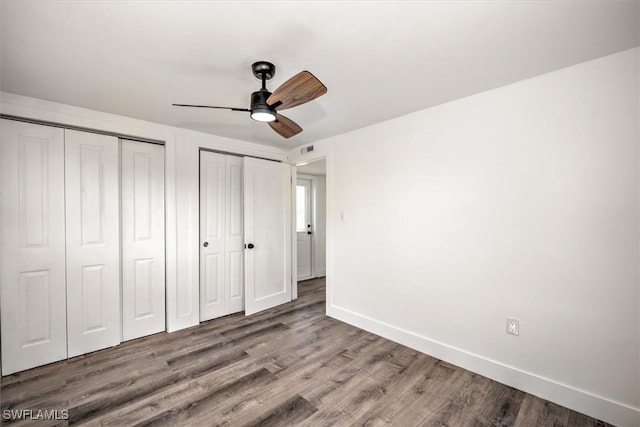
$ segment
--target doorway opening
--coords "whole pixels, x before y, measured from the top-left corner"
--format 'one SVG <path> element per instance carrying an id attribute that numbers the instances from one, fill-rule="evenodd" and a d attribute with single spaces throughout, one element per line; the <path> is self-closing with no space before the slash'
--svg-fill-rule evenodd
<path id="1" fill-rule="evenodd" d="M 326 175 L 326 159 L 320 159 L 297 167 L 295 202 L 296 260 L 296 266 L 297 282 L 318 278 L 326 275 Z"/>

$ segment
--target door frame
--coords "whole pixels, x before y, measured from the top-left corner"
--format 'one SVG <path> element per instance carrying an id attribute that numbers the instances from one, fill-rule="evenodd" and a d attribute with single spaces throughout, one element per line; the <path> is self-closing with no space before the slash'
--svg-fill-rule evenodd
<path id="1" fill-rule="evenodd" d="M 327 294 L 326 300 L 328 309 L 330 298 L 329 290 L 330 272 L 330 254 L 332 238 L 332 227 L 329 214 L 332 203 L 330 197 L 330 172 L 331 168 L 330 157 L 327 153 L 318 152 L 317 154 L 307 154 L 301 159 L 292 164 L 292 218 L 295 218 L 296 208 L 296 187 L 298 174 L 297 167 L 323 160 L 326 160 L 325 181 L 325 261 L 326 290 Z M 292 278 L 293 282 L 292 291 L 292 300 L 297 299 L 298 295 L 297 268 L 297 245 L 296 224 L 292 219 Z M 315 203 L 312 202 L 313 207 L 312 216 L 314 223 L 316 220 Z M 315 195 L 315 191 L 316 182 L 312 180 L 312 195 Z M 312 177 L 314 176 L 303 174 L 299 174 L 305 177 Z M 312 279 L 314 273 L 312 263 Z M 315 222 L 313 228 L 315 229 Z"/>
<path id="2" fill-rule="evenodd" d="M 197 254 L 198 299 L 197 310 L 198 324 L 200 324 L 200 307 L 199 303 L 200 293 L 200 202 L 200 153 L 204 151 L 219 154 L 233 156 L 241 158 L 247 157 L 287 164 L 291 165 L 291 200 L 292 202 L 290 215 L 292 219 L 291 222 L 290 242 L 291 252 L 290 260 L 291 264 L 291 288 L 292 300 L 297 299 L 296 272 L 297 265 L 296 248 L 297 250 L 294 217 L 295 219 L 295 201 L 296 169 L 295 165 L 284 159 L 280 160 L 272 158 L 249 154 L 243 154 L 239 152 L 229 151 L 207 147 L 200 144 L 197 147 L 197 155 L 198 163 L 197 174 L 198 178 L 197 193 L 198 207 L 197 212 L 197 223 L 196 232 L 197 230 L 196 245 Z"/>
<path id="3" fill-rule="evenodd" d="M 297 174 L 297 165 L 293 164 L 291 168 L 291 222 L 290 227 L 291 249 L 291 294 L 292 302 L 298 298 L 297 273 L 297 245 L 296 222 L 293 218 L 296 218 L 296 196 Z"/>
<path id="4" fill-rule="evenodd" d="M 315 247 L 314 249 L 316 222 L 316 210 L 315 212 L 316 205 L 315 201 L 317 182 L 317 178 L 311 175 L 301 174 L 297 174 L 296 187 L 298 184 L 297 180 L 303 180 L 308 182 L 308 193 L 306 194 L 307 202 L 308 217 L 306 222 L 312 227 L 309 231 L 308 226 L 305 232 L 312 232 L 310 239 L 310 249 L 309 254 L 310 258 L 309 275 L 304 277 L 301 280 L 298 276 L 298 272 L 296 268 L 296 282 L 302 280 L 307 280 L 316 277 L 314 273 L 315 268 Z M 296 217 L 292 217 L 292 221 L 296 221 L 295 227 L 294 227 L 296 234 L 296 243 L 297 241 L 297 234 L 300 232 L 297 230 L 297 207 L 296 209 Z M 297 195 L 296 197 L 296 208 L 297 206 Z"/>

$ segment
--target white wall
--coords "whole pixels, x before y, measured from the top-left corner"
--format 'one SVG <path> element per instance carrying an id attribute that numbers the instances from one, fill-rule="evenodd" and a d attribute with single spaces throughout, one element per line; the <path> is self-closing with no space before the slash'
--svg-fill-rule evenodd
<path id="1" fill-rule="evenodd" d="M 315 143 L 314 155 L 299 155 L 297 149 L 289 154 L 298 163 L 314 156 L 327 156 L 328 230 L 328 314 L 531 393 L 618 425 L 640 425 L 639 206 L 638 48 L 503 87 Z M 520 319 L 520 337 L 505 334 L 507 316 Z"/>
<path id="2" fill-rule="evenodd" d="M 31 119 L 116 133 L 142 138 L 165 141 L 166 256 L 167 314 L 167 330 L 172 331 L 199 324 L 199 271 L 198 267 L 199 259 L 199 196 L 198 192 L 199 148 L 205 148 L 278 160 L 286 160 L 286 154 L 279 149 L 143 121 L 130 118 L 22 96 L 0 91 L 0 113 Z"/>

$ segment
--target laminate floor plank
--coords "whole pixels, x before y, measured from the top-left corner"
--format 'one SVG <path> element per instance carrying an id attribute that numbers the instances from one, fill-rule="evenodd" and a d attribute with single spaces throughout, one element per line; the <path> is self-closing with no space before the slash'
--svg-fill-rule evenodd
<path id="1" fill-rule="evenodd" d="M 373 345 L 382 343 L 372 339 L 366 334 L 362 334 L 354 331 L 355 338 L 347 334 L 343 334 L 333 337 L 326 337 L 326 344 L 313 347 L 317 351 L 309 352 L 307 347 L 297 350 L 307 355 L 294 364 L 283 369 L 277 373 L 278 380 L 266 387 L 259 387 L 247 394 L 230 400 L 221 407 L 220 414 L 220 425 L 237 425 L 242 424 L 245 417 L 253 419 L 260 419 L 260 414 L 267 413 L 272 413 L 287 402 L 301 394 L 306 393 L 318 387 L 318 382 L 324 380 L 336 367 L 353 362 L 353 359 L 343 357 L 345 350 L 352 346 L 363 349 L 359 341 L 364 340 Z M 362 371 L 355 368 L 349 375 L 354 376 Z M 397 344 L 386 341 L 389 348 Z"/>
<path id="2" fill-rule="evenodd" d="M 353 420 L 357 417 L 359 412 L 365 412 L 373 408 L 379 398 L 383 395 L 383 391 L 380 385 L 375 380 L 371 379 L 364 375 L 359 375 L 356 373 L 353 375 L 347 375 L 344 381 L 334 386 L 336 387 L 323 388 L 322 396 L 314 396 L 313 399 L 322 399 L 322 405 L 317 405 L 320 410 L 306 420 L 302 425 L 309 426 L 353 425 Z"/>
<path id="3" fill-rule="evenodd" d="M 117 391 L 129 386 L 146 387 L 149 379 L 157 380 L 158 376 L 166 371 L 166 365 L 162 362 L 152 362 L 137 366 L 129 370 L 114 370 L 105 372 L 99 376 L 100 381 L 94 381 L 90 378 L 86 381 L 67 382 L 55 392 L 42 394 L 39 388 L 35 387 L 31 388 L 23 387 L 19 390 L 15 390 L 11 393 L 2 393 L 2 409 L 34 409 L 59 408 L 68 409 L 71 416 L 79 406 L 86 405 L 93 401 L 102 402 L 105 396 L 109 397 L 109 401 L 113 400 Z"/>
<path id="4" fill-rule="evenodd" d="M 391 420 L 398 414 L 402 413 L 409 408 L 412 403 L 420 401 L 421 396 L 424 392 L 425 388 L 425 383 L 429 377 L 431 372 L 435 370 L 439 361 L 436 359 L 426 355 L 418 353 L 405 370 L 399 374 L 397 380 L 387 385 L 385 393 L 395 397 L 392 399 L 384 399 L 373 409 L 354 421 L 354 424 L 361 425 L 384 425 L 391 424 Z"/>
<path id="5" fill-rule="evenodd" d="M 524 398 L 516 419 L 515 424 L 545 427 L 564 426 L 569 425 L 569 410 L 551 402 L 527 394 Z"/>
<path id="6" fill-rule="evenodd" d="M 314 352 L 309 352 L 307 348 L 300 349 L 305 355 L 291 365 L 282 369 L 277 374 L 278 380 L 267 386 L 257 387 L 245 395 L 235 397 L 222 405 L 219 412 L 221 425 L 236 425 L 243 424 L 243 418 L 260 419 L 262 413 L 272 413 L 291 399 L 306 391 L 316 388 L 319 380 L 321 381 L 335 369 L 335 359 L 339 359 L 346 348 L 352 343 L 359 344 L 357 339 L 343 335 L 336 337 L 327 337 L 327 342 L 325 346 L 318 346 Z M 353 359 L 346 359 L 343 363 L 351 363 Z"/>
<path id="7" fill-rule="evenodd" d="M 293 397 L 278 407 L 254 420 L 243 425 L 247 427 L 267 427 L 284 426 L 297 425 L 306 419 L 318 410 L 302 397 L 298 395 Z"/>
<path id="8" fill-rule="evenodd" d="M 315 331 L 313 334 L 305 333 L 303 328 L 288 331 L 273 339 L 268 341 L 264 341 L 250 347 L 246 350 L 249 354 L 257 356 L 268 354 L 280 354 L 287 353 L 305 356 L 327 346 L 334 339 L 343 339 L 348 333 L 348 329 L 344 328 L 342 324 L 336 322 L 331 319 L 323 319 L 312 324 Z"/>
<path id="9" fill-rule="evenodd" d="M 426 367 L 419 362 L 420 354 L 412 349 L 384 340 L 380 346 L 374 347 L 370 357 L 364 358 L 364 363 L 351 363 L 340 373 L 348 375 L 341 377 L 333 377 L 326 383 L 329 387 L 319 387 L 313 391 L 306 397 L 321 410 L 308 419 L 304 425 L 334 425 L 340 422 L 345 422 L 350 425 L 358 424 L 357 420 L 374 411 L 387 396 L 401 384 L 417 375 Z M 355 394 L 349 393 L 349 387 L 357 390 Z M 351 399 L 345 396 L 351 394 Z M 367 385 L 363 380 L 369 381 Z"/>
<path id="10" fill-rule="evenodd" d="M 457 382 L 459 377 L 467 371 L 460 371 L 455 367 L 445 362 L 436 360 L 434 365 L 430 359 L 420 374 L 414 375 L 414 381 L 410 381 L 404 393 L 399 393 L 387 402 L 388 408 L 382 406 L 371 414 L 365 414 L 367 418 L 372 415 L 371 425 L 381 425 L 382 423 L 375 423 L 375 419 L 381 420 L 390 425 L 421 425 L 438 413 L 442 408 L 446 408 L 450 397 L 450 390 Z"/>
<path id="11" fill-rule="evenodd" d="M 477 413 L 473 415 L 476 424 L 481 422 L 485 425 L 489 425 L 499 427 L 515 425 L 515 419 L 520 409 L 521 404 L 524 399 L 525 393 L 519 390 L 491 381 L 484 395 L 482 401 L 477 402 L 477 405 L 484 405 L 484 407 L 478 407 Z"/>
<path id="12" fill-rule="evenodd" d="M 493 414 L 493 406 L 495 403 L 494 391 L 491 386 L 494 382 L 485 377 L 473 373 L 466 381 L 458 386 L 453 396 L 450 414 L 447 422 L 452 425 L 490 425 L 490 418 Z"/>
<path id="13" fill-rule="evenodd" d="M 429 426 L 436 426 L 449 425 L 449 420 L 455 415 L 455 411 L 465 409 L 465 403 L 461 401 L 459 396 L 468 381 L 470 381 L 474 374 L 468 371 L 454 369 L 453 374 L 449 377 L 447 381 L 440 386 L 437 391 L 434 389 L 429 391 L 426 401 L 426 409 L 428 410 L 425 418 L 421 420 L 420 425 Z"/>
<path id="14" fill-rule="evenodd" d="M 321 426 L 325 425 L 400 426 L 586 426 L 603 427 L 607 424 L 478 375 L 326 316 L 325 311 L 325 285 L 322 277 L 300 283 L 298 300 L 249 316 L 239 313 L 211 320 L 170 334 L 161 333 L 126 342 L 121 345 L 4 377 L 0 381 L 0 409 L 68 410 L 69 420 L 2 420 L 3 425 L 40 427 L 76 425 L 83 426 Z"/>
<path id="15" fill-rule="evenodd" d="M 206 421 L 215 418 L 215 414 L 218 405 L 232 397 L 242 394 L 244 390 L 249 390 L 263 384 L 268 384 L 274 381 L 276 377 L 264 368 L 248 374 L 231 383 L 222 385 L 216 388 L 206 389 L 202 396 L 197 396 L 179 406 L 160 413 L 144 422 L 139 425 L 144 426 L 204 425 Z"/>
<path id="16" fill-rule="evenodd" d="M 128 404 L 113 408 L 89 419 L 84 419 L 78 422 L 77 425 L 88 426 L 131 426 L 145 423 L 162 413 L 170 411 L 198 400 L 204 394 L 204 390 L 200 385 L 196 379 L 189 381 L 183 381 L 171 386 L 159 389 L 143 398 L 132 401 Z"/>

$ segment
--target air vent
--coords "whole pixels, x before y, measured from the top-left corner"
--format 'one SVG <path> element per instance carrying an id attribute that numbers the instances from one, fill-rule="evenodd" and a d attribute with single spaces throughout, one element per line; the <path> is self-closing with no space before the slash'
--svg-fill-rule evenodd
<path id="1" fill-rule="evenodd" d="M 314 150 L 314 146 L 312 145 L 309 146 L 301 148 L 301 152 L 302 154 L 306 153 L 311 152 Z"/>

